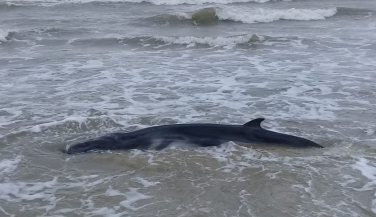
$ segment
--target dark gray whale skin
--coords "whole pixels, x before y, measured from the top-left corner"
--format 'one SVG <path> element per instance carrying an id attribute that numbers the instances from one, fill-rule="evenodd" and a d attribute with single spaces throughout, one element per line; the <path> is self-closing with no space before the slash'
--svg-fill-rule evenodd
<path id="1" fill-rule="evenodd" d="M 189 144 L 202 147 L 217 146 L 230 141 L 237 143 L 258 144 L 272 144 L 280 146 L 287 146 L 299 148 L 302 147 L 312 147 L 323 148 L 322 146 L 312 141 L 299 137 L 266 130 L 261 127 L 261 122 L 266 119 L 259 118 L 251 121 L 243 125 L 202 124 L 182 124 L 155 126 L 131 132 L 122 132 L 109 134 L 101 137 L 71 146 L 65 152 L 68 154 L 82 153 L 91 151 L 110 150 L 128 150 L 132 149 L 151 150 L 161 150 L 176 142 L 180 143 Z"/>

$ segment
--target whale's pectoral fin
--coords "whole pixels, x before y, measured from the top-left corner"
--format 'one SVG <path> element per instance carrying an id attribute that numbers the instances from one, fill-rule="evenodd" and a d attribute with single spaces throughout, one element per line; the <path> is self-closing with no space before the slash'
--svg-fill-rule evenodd
<path id="1" fill-rule="evenodd" d="M 253 127 L 262 128 L 261 126 L 261 122 L 265 120 L 264 118 L 259 118 L 252 120 L 248 122 L 245 124 L 243 125 L 249 127 Z"/>

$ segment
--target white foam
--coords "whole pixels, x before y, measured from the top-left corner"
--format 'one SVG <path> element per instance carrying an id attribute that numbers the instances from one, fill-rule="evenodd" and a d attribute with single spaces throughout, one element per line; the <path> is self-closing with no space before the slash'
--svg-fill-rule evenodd
<path id="1" fill-rule="evenodd" d="M 276 179 L 279 173 L 280 175 L 281 171 L 277 171 L 279 172 L 271 173 L 267 173 L 264 175 L 271 179 Z"/>
<path id="2" fill-rule="evenodd" d="M 128 209 L 135 211 L 143 207 L 144 206 L 136 207 L 137 200 L 138 201 L 143 200 L 151 198 L 151 196 L 138 192 L 139 189 L 137 188 L 129 188 L 129 191 L 125 193 L 121 193 L 120 191 L 113 189 L 110 185 L 110 188 L 106 191 L 105 195 L 108 196 L 123 196 L 127 198 L 118 204 Z"/>
<path id="3" fill-rule="evenodd" d="M 11 183 L 11 182 L 0 183 L 0 198 L 9 202 L 15 202 L 28 201 L 40 199 L 50 202 L 50 206 L 45 209 L 52 209 L 56 204 L 56 198 L 54 195 L 56 189 L 52 187 L 57 184 L 57 176 L 53 180 L 45 182 L 36 182 L 32 183 L 20 182 Z"/>
<path id="4" fill-rule="evenodd" d="M 100 115 L 102 116 L 88 117 L 69 117 L 59 121 L 52 121 L 47 123 L 39 124 L 34 126 L 29 129 L 32 132 L 40 132 L 47 128 L 48 130 L 48 128 L 56 126 L 61 125 L 68 123 L 77 123 L 79 128 L 83 127 L 82 126 L 82 124 L 84 124 L 88 121 L 93 120 L 97 120 L 105 122 L 110 120 L 114 120 L 113 117 L 111 117 L 104 115 Z"/>
<path id="5" fill-rule="evenodd" d="M 5 41 L 7 40 L 7 38 L 12 31 L 8 30 L 4 30 L 0 29 L 0 44 Z"/>
<path id="6" fill-rule="evenodd" d="M 6 215 L 11 217 L 15 217 L 15 215 L 13 214 L 11 214 L 7 212 L 0 206 L 0 211 L 4 213 Z"/>
<path id="7" fill-rule="evenodd" d="M 63 189 L 73 189 L 76 191 L 78 187 L 84 192 L 90 191 L 97 186 L 110 181 L 112 177 L 108 177 L 100 178 L 96 175 L 91 175 L 87 176 L 76 177 L 68 176 L 63 178 L 70 181 L 67 182 L 58 182 L 58 177 L 51 178 L 53 180 L 41 181 L 15 181 L 7 180 L 4 182 L 0 183 L 0 200 L 3 200 L 9 203 L 30 203 L 36 202 L 42 206 L 37 206 L 39 210 L 43 209 L 47 212 L 60 213 L 68 213 L 74 210 L 65 208 L 54 211 L 52 211 L 56 206 L 58 202 L 64 198 L 57 195 L 56 192 Z M 89 211 L 96 214 L 101 213 L 105 216 L 122 216 L 113 209 L 104 207 L 96 207 L 92 199 L 94 197 L 90 195 L 87 199 L 81 199 L 83 205 L 89 206 Z M 87 197 L 87 195 L 83 194 L 83 198 Z M 14 165 L 16 163 L 10 163 Z"/>
<path id="8" fill-rule="evenodd" d="M 160 182 L 156 181 L 158 182 L 152 182 L 147 180 L 140 177 L 136 178 L 130 179 L 137 182 L 141 184 L 146 188 L 160 184 Z"/>
<path id="9" fill-rule="evenodd" d="M 174 15 L 182 19 L 192 19 L 192 15 L 190 13 L 180 12 L 175 12 Z"/>
<path id="10" fill-rule="evenodd" d="M 112 206 L 110 207 L 104 207 L 98 206 L 93 200 L 94 196 L 83 193 L 80 200 L 82 204 L 80 208 L 63 208 L 56 210 L 54 210 L 59 201 L 64 199 L 64 197 L 59 197 L 56 193 L 57 191 L 70 189 L 76 191 L 80 189 L 84 192 L 91 191 L 93 187 L 97 186 L 110 181 L 112 177 L 107 177 L 101 178 L 97 175 L 89 175 L 85 176 L 76 177 L 68 176 L 63 178 L 70 180 L 67 182 L 58 182 L 57 177 L 54 177 L 52 181 L 26 182 L 12 182 L 0 183 L 0 198 L 8 202 L 18 203 L 22 202 L 31 203 L 35 202 L 42 205 L 36 208 L 39 210 L 44 209 L 52 216 L 65 216 L 69 213 L 76 211 L 80 212 L 83 211 L 87 215 L 98 215 L 108 217 L 118 217 L 128 213 L 126 212 L 118 212 L 118 209 Z M 85 206 L 85 211 L 81 208 Z M 32 207 L 34 209 L 37 207 Z"/>
<path id="11" fill-rule="evenodd" d="M 98 68 L 103 67 L 103 62 L 100 60 L 90 60 L 86 62 L 87 63 L 80 68 L 90 69 L 93 68 Z"/>
<path id="12" fill-rule="evenodd" d="M 364 176 L 370 181 L 364 185 L 361 190 L 368 191 L 370 190 L 375 191 L 374 195 L 374 199 L 372 201 L 372 206 L 371 210 L 376 214 L 376 190 L 375 192 L 376 182 L 376 165 L 375 161 L 372 162 L 366 158 L 360 157 L 357 162 L 353 165 L 351 166 L 355 169 L 359 170 L 362 174 Z"/>
<path id="13" fill-rule="evenodd" d="M 146 151 L 134 149 L 130 151 L 129 156 L 133 158 L 137 157 L 142 156 L 148 157 L 148 164 L 152 165 L 156 165 L 154 151 Z"/>
<path id="14" fill-rule="evenodd" d="M 280 20 L 295 20 L 299 21 L 316 20 L 322 20 L 328 17 L 334 16 L 337 12 L 337 8 L 321 9 L 297 9 L 293 8 L 285 10 L 279 9 L 280 10 L 268 9 L 248 9 L 237 7 L 218 8 L 216 14 L 220 20 L 229 20 L 241 22 L 246 23 L 269 22 Z"/>
<path id="15" fill-rule="evenodd" d="M 131 2 L 140 2 L 138 3 L 144 2 L 148 2 L 157 5 L 171 5 L 190 4 L 207 4 L 211 3 L 224 4 L 238 3 L 251 2 L 264 3 L 269 1 L 271 0 L 124 0 L 122 1 Z"/>
<path id="16" fill-rule="evenodd" d="M 10 7 L 13 6 L 23 6 L 20 4 L 8 2 L 5 2 L 6 5 Z"/>
<path id="17" fill-rule="evenodd" d="M 178 37 L 168 37 L 164 36 L 154 37 L 158 40 L 160 40 L 166 43 L 187 45 L 189 47 L 196 45 L 194 44 L 199 44 L 213 46 L 232 46 L 237 44 L 250 43 L 250 39 L 257 37 L 260 41 L 264 39 L 263 37 L 254 35 L 243 35 L 243 36 L 221 37 L 202 37 L 204 38 L 190 36 Z"/>
<path id="18" fill-rule="evenodd" d="M 240 146 L 233 142 L 229 142 L 216 147 L 211 147 L 198 150 L 196 151 L 210 155 L 213 158 L 225 164 L 221 169 L 225 172 L 230 172 L 234 170 L 239 170 L 240 172 L 244 169 L 247 168 L 260 167 L 252 163 L 253 160 L 258 159 L 262 157 L 261 153 L 253 149 Z"/>
<path id="19" fill-rule="evenodd" d="M 5 159 L 0 161 L 0 179 L 5 176 L 5 175 L 10 173 L 14 171 L 17 167 L 19 162 L 21 162 L 22 157 L 20 156 L 15 157 L 17 158 L 11 159 Z"/>
<path id="20" fill-rule="evenodd" d="M 23 0 L 26 2 L 37 2 L 47 6 L 53 4 L 75 3 L 80 3 L 101 2 L 119 2 L 140 3 L 144 3 L 142 2 L 150 3 L 156 5 L 175 5 L 188 4 L 193 5 L 214 4 L 222 4 L 243 3 L 249 2 L 264 3 L 271 1 L 269 0 L 50 0 L 46 2 L 47 1 L 37 0 Z"/>

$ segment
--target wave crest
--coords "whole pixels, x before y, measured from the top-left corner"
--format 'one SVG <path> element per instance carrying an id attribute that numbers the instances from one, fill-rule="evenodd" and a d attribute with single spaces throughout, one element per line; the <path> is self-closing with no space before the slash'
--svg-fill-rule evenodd
<path id="1" fill-rule="evenodd" d="M 25 2 L 33 2 L 31 3 L 39 2 L 43 5 L 45 6 L 57 4 L 75 3 L 79 4 L 86 3 L 97 2 L 112 3 L 110 2 L 117 3 L 148 3 L 156 5 L 180 5 L 184 4 L 193 5 L 216 4 L 222 4 L 243 3 L 247 3 L 251 2 L 260 3 L 265 3 L 271 1 L 277 1 L 275 0 L 50 0 L 46 2 L 45 1 L 25 0 Z M 288 0 L 281 0 L 284 1 L 290 1 Z"/>
<path id="2" fill-rule="evenodd" d="M 164 36 L 156 37 L 154 38 L 156 39 L 169 44 L 173 44 L 184 45 L 193 46 L 197 44 L 213 46 L 225 46 L 232 45 L 245 44 L 257 42 L 260 42 L 264 40 L 264 37 L 255 35 L 256 34 L 251 34 L 253 35 L 234 36 L 230 37 L 206 37 L 202 38 L 190 36 L 178 37 L 168 37 Z"/>
<path id="3" fill-rule="evenodd" d="M 217 9 L 216 16 L 221 20 L 227 20 L 240 22 L 245 23 L 271 22 L 279 20 L 294 20 L 299 21 L 318 20 L 322 20 L 328 17 L 334 16 L 337 12 L 337 8 L 323 9 L 297 9 L 293 8 L 285 10 L 260 9 L 245 10 L 238 8 L 233 7 L 235 8 Z"/>
<path id="4" fill-rule="evenodd" d="M 334 16 L 337 12 L 337 8 L 321 9 L 297 9 L 293 8 L 289 9 L 280 10 L 270 9 L 248 9 L 237 7 L 225 7 L 221 8 L 217 7 L 211 7 L 202 9 L 189 13 L 165 14 L 152 17 L 145 19 L 160 24 L 191 24 L 198 25 L 215 24 L 218 20 L 240 22 L 249 24 L 254 23 L 263 23 L 281 20 L 309 21 L 310 20 L 322 20 Z"/>
<path id="5" fill-rule="evenodd" d="M 23 6 L 20 4 L 9 2 L 3 2 L 1 3 L 0 4 L 0 10 L 5 10 L 5 11 L 10 9 L 14 9 Z"/>
<path id="6" fill-rule="evenodd" d="M 10 39 L 11 35 L 14 31 L 7 30 L 5 31 L 0 29 L 0 45 L 3 41 L 4 42 Z"/>

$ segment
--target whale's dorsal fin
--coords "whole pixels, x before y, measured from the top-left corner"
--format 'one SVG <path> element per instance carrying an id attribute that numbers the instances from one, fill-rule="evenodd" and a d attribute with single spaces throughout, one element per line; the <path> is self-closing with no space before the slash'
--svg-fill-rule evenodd
<path id="1" fill-rule="evenodd" d="M 264 118 L 259 118 L 252 120 L 244 124 L 244 126 L 250 127 L 254 127 L 261 128 L 261 122 L 265 120 Z"/>

